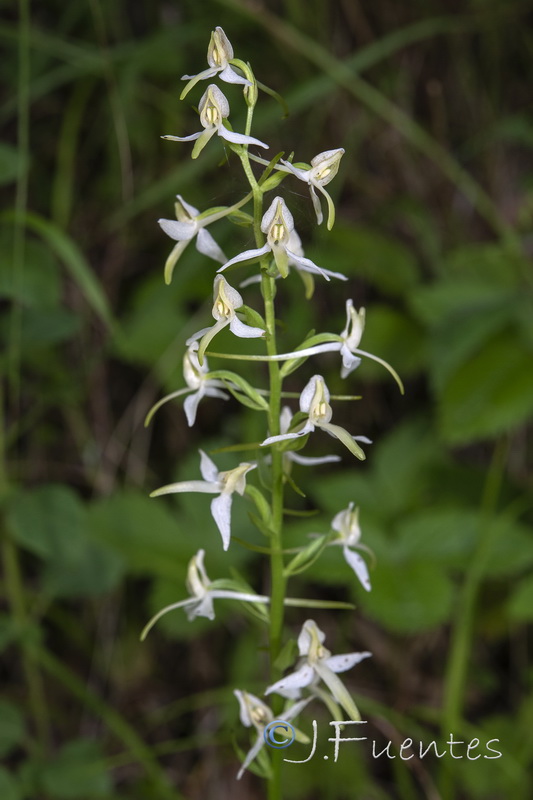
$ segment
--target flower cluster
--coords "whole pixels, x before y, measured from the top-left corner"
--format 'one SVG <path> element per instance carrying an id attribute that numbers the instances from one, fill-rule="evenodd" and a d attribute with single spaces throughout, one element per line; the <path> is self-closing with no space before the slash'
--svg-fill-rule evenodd
<path id="1" fill-rule="evenodd" d="M 188 337 L 183 362 L 183 376 L 186 386 L 168 394 L 153 406 L 146 419 L 147 425 L 161 405 L 185 395 L 184 410 L 189 427 L 195 425 L 201 399 L 228 400 L 232 397 L 245 406 L 265 414 L 263 441 L 242 448 L 258 455 L 223 471 L 200 449 L 201 478 L 170 483 L 152 492 L 151 497 L 189 492 L 211 494 L 210 511 L 226 552 L 232 543 L 232 505 L 235 494 L 254 505 L 250 520 L 270 539 L 272 596 L 259 595 L 238 580 L 209 580 L 204 565 L 205 550 L 200 549 L 189 563 L 186 582 L 188 597 L 162 609 L 147 624 L 142 638 L 165 613 L 183 608 L 190 621 L 200 616 L 214 619 L 214 599 L 225 599 L 248 604 L 269 627 L 271 658 L 271 683 L 263 693 L 283 696 L 288 702 L 281 714 L 285 720 L 295 719 L 314 698 L 324 702 L 334 715 L 344 713 L 351 721 L 360 719 L 358 708 L 339 676 L 371 655 L 368 651 L 334 655 L 324 646 L 325 636 L 313 619 L 306 620 L 297 639 L 299 659 L 294 670 L 283 677 L 277 661 L 283 629 L 283 608 L 314 605 L 311 601 L 285 597 L 285 581 L 308 567 L 327 546 L 341 546 L 344 558 L 365 590 L 371 591 L 369 569 L 359 551 L 371 552 L 361 541 L 358 510 L 352 502 L 333 517 L 329 533 L 312 535 L 312 543 L 298 548 L 296 556 L 286 564 L 282 542 L 285 486 L 298 490 L 290 475 L 294 465 L 309 466 L 340 461 L 340 455 L 317 456 L 300 454 L 313 433 L 324 431 L 358 460 L 366 459 L 361 444 L 371 444 L 366 436 L 356 436 L 333 421 L 334 401 L 353 400 L 351 395 L 332 396 L 323 376 L 315 373 L 302 387 L 296 412 L 284 402 L 283 380 L 316 354 L 339 353 L 341 360 L 341 379 L 347 379 L 365 357 L 379 361 L 402 383 L 392 368 L 378 357 L 359 349 L 365 325 L 365 308 L 356 309 L 352 299 L 345 300 L 346 324 L 340 333 L 313 334 L 298 344 L 279 352 L 274 304 L 277 280 L 290 280 L 295 272 L 302 280 L 306 300 L 313 294 L 314 279 L 347 281 L 347 276 L 319 265 L 306 256 L 290 210 L 278 189 L 284 180 L 295 178 L 307 184 L 318 225 L 324 221 L 320 195 L 327 201 L 327 228 L 332 229 L 335 217 L 334 203 L 326 188 L 337 174 L 344 151 L 342 147 L 321 152 L 306 163 L 275 157 L 270 163 L 250 150 L 269 146 L 250 134 L 259 87 L 250 65 L 235 57 L 233 47 L 220 26 L 211 35 L 207 55 L 208 69 L 182 77 L 187 80 L 182 99 L 201 81 L 216 79 L 241 86 L 247 111 L 245 132 L 235 132 L 229 121 L 230 105 L 218 85 L 210 82 L 198 103 L 201 130 L 185 136 L 167 135 L 162 138 L 180 142 L 194 141 L 192 158 L 196 159 L 211 140 L 218 136 L 226 150 L 240 161 L 251 190 L 236 204 L 199 211 L 178 194 L 174 219 L 159 219 L 162 230 L 176 242 L 165 263 L 164 282 L 171 283 L 176 264 L 192 240 L 201 255 L 221 265 L 213 275 L 212 323 Z M 239 778 L 255 758 L 264 759 L 264 728 L 275 719 L 273 710 L 255 694 L 235 689 L 242 724 L 258 734 L 240 769 Z M 255 247 L 246 247 L 229 259 L 207 228 L 223 219 L 252 229 Z M 253 387 L 244 376 L 224 369 L 211 370 L 207 357 L 269 363 L 268 387 Z M 240 282 L 240 289 L 259 282 L 265 308 L 260 312 L 246 304 L 240 292 L 225 279 L 231 270 L 257 264 L 260 268 Z M 255 354 L 211 352 L 208 347 L 224 328 L 238 339 L 258 339 Z M 277 193 L 264 210 L 264 196 L 275 189 Z M 256 176 L 251 163 L 265 168 Z M 295 731 L 300 741 L 308 741 L 304 732 Z M 252 201 L 252 214 L 240 209 Z M 316 601 L 317 608 L 333 605 Z"/>

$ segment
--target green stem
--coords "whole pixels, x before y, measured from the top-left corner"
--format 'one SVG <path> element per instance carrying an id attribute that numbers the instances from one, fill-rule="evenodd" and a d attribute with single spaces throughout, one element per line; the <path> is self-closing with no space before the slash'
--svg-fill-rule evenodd
<path id="1" fill-rule="evenodd" d="M 490 555 L 496 528 L 491 519 L 495 512 L 505 468 L 508 446 L 507 438 L 502 438 L 496 443 L 484 488 L 480 511 L 480 532 L 476 548 L 468 568 L 455 616 L 456 622 L 452 631 L 450 653 L 447 665 L 444 690 L 444 703 L 442 721 L 442 734 L 447 737 L 459 731 L 462 719 L 467 671 L 470 655 L 477 599 L 485 570 L 487 559 Z M 452 776 L 449 770 L 443 772 L 442 796 L 444 800 L 453 796 Z"/>
<path id="2" fill-rule="evenodd" d="M 284 491 L 282 454 L 273 447 L 272 451 L 271 548 L 270 564 L 271 570 L 271 590 L 269 640 L 270 668 L 270 679 L 272 683 L 277 681 L 282 674 L 275 664 L 281 649 L 282 641 L 286 584 L 282 546 Z M 274 301 L 276 290 L 274 277 L 268 274 L 268 257 L 261 259 L 261 289 L 264 301 L 266 329 L 266 347 L 268 356 L 277 356 L 275 306 Z M 281 395 L 282 383 L 280 365 L 274 361 L 269 361 L 269 392 L 268 425 L 270 435 L 279 435 L 280 429 Z M 263 194 L 252 171 L 247 148 L 243 148 L 240 156 L 242 165 L 253 192 L 254 208 L 254 222 L 253 226 L 256 246 L 260 247 L 264 244 L 261 223 L 263 208 Z M 281 772 L 282 760 L 280 751 L 272 751 L 272 777 L 268 782 L 268 800 L 281 800 Z M 274 696 L 272 706 L 274 715 L 280 714 L 283 698 Z M 248 110 L 246 133 L 250 132 L 254 107 L 250 106 Z"/>

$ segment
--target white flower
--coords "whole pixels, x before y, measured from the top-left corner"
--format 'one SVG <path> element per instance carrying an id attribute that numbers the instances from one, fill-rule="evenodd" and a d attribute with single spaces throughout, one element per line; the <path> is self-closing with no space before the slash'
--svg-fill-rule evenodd
<path id="1" fill-rule="evenodd" d="M 264 732 L 267 725 L 274 720 L 273 712 L 263 701 L 253 694 L 245 691 L 234 690 L 234 694 L 239 702 L 241 723 L 246 727 L 254 727 L 258 734 L 258 738 L 247 754 L 243 763 L 237 775 L 237 779 L 240 779 L 249 765 L 256 757 L 265 744 Z M 281 719 L 288 722 L 297 716 L 308 703 L 310 699 L 306 699 L 286 708 L 282 713 Z M 296 737 L 301 742 L 305 743 L 309 742 L 309 738 L 299 731 L 295 731 Z"/>
<path id="2" fill-rule="evenodd" d="M 233 59 L 234 53 L 232 45 L 221 27 L 218 25 L 212 33 L 208 48 L 207 57 L 209 68 L 195 75 L 183 75 L 181 79 L 189 81 L 181 93 L 180 99 L 183 99 L 198 81 L 214 77 L 218 74 L 221 80 L 228 83 L 241 84 L 247 86 L 251 85 L 250 81 L 233 70 L 229 62 Z"/>
<path id="3" fill-rule="evenodd" d="M 181 196 L 177 194 L 177 200 L 175 204 L 176 220 L 160 219 L 158 223 L 166 234 L 177 242 L 166 261 L 164 275 L 166 284 L 170 284 L 175 265 L 190 241 L 196 237 L 196 248 L 200 253 L 221 263 L 227 261 L 226 257 L 211 235 L 205 228 L 213 222 L 227 215 L 227 209 L 200 218 L 200 211 L 186 202 Z"/>
<path id="4" fill-rule="evenodd" d="M 329 455 L 321 457 L 309 457 L 301 456 L 297 451 L 285 451 L 283 454 L 283 460 L 300 464 L 306 466 L 314 466 L 329 463 L 339 462 L 341 458 L 335 455 Z M 288 406 L 284 406 L 280 415 L 280 430 L 281 434 L 286 434 L 289 430 L 292 420 L 293 415 L 291 410 Z"/>
<path id="5" fill-rule="evenodd" d="M 264 446 L 301 437 L 314 431 L 316 427 L 321 428 L 334 437 L 339 439 L 359 460 L 365 460 L 365 454 L 355 441 L 356 438 L 365 442 L 370 442 L 366 437 L 353 437 L 343 428 L 330 422 L 332 415 L 332 409 L 329 403 L 330 397 L 329 391 L 322 376 L 314 375 L 303 390 L 300 396 L 300 410 L 309 415 L 300 430 L 269 437 L 262 442 L 260 446 Z"/>
<path id="6" fill-rule="evenodd" d="M 342 681 L 337 677 L 337 673 L 347 671 L 364 659 L 371 656 L 370 652 L 357 652 L 334 656 L 323 645 L 325 634 L 321 631 L 313 620 L 307 620 L 304 624 L 298 639 L 299 653 L 301 657 L 297 670 L 278 681 L 268 688 L 264 694 L 276 693 L 286 697 L 298 697 L 302 688 L 311 687 L 320 680 L 324 682 L 330 691 L 332 696 L 353 720 L 360 720 L 359 712 Z"/>
<path id="7" fill-rule="evenodd" d="M 151 493 L 150 497 L 156 497 L 168 494 L 188 492 L 196 492 L 220 495 L 211 502 L 211 513 L 221 535 L 224 551 L 229 548 L 231 533 L 231 508 L 233 496 L 235 492 L 242 496 L 246 487 L 246 474 L 255 468 L 256 464 L 244 462 L 232 470 L 220 472 L 214 463 L 204 452 L 200 450 L 201 460 L 200 469 L 204 481 L 197 480 L 180 482 L 164 486 Z"/>
<path id="8" fill-rule="evenodd" d="M 188 387 L 171 393 L 160 400 L 150 409 L 145 421 L 145 427 L 149 424 L 153 416 L 160 407 L 168 401 L 187 393 L 194 392 L 184 401 L 184 409 L 189 427 L 194 425 L 199 402 L 205 396 L 228 400 L 230 395 L 220 390 L 225 386 L 223 382 L 209 377 L 209 366 L 206 358 L 201 366 L 198 359 L 198 342 L 191 343 L 184 355 L 183 362 L 183 374 Z"/>
<path id="9" fill-rule="evenodd" d="M 332 150 L 325 151 L 312 158 L 310 167 L 296 167 L 291 163 L 282 159 L 280 161 L 284 168 L 309 185 L 311 197 L 316 215 L 318 224 L 322 224 L 323 218 L 320 201 L 314 189 L 318 189 L 326 198 L 328 205 L 328 221 L 327 226 L 330 231 L 334 224 L 335 212 L 334 206 L 330 196 L 324 188 L 335 176 L 338 171 L 340 160 L 345 151 L 342 147 Z"/>
<path id="10" fill-rule="evenodd" d="M 365 309 L 361 308 L 358 312 L 354 308 L 352 299 L 346 300 L 346 314 L 347 316 L 346 325 L 340 335 L 342 340 L 340 350 L 342 360 L 341 377 L 346 378 L 361 363 L 361 359 L 354 355 L 360 343 L 364 329 L 365 319 Z"/>
<path id="11" fill-rule="evenodd" d="M 160 618 L 170 611 L 183 607 L 190 622 L 200 616 L 213 620 L 215 616 L 213 605 L 213 599 L 233 599 L 243 602 L 266 603 L 270 602 L 270 598 L 254 594 L 217 588 L 218 581 L 210 582 L 204 566 L 205 551 L 201 548 L 194 557 L 190 560 L 187 571 L 186 586 L 191 597 L 165 607 L 156 614 L 146 625 L 141 635 L 141 640 L 144 640 L 151 629 Z"/>
<path id="12" fill-rule="evenodd" d="M 200 338 L 199 359 L 203 362 L 203 353 L 214 336 L 227 325 L 235 336 L 242 338 L 256 338 L 263 337 L 265 332 L 260 328 L 249 326 L 239 320 L 235 310 L 243 306 L 243 299 L 239 292 L 229 285 L 223 276 L 217 275 L 214 281 L 214 303 L 212 309 L 212 313 L 216 325 L 204 328 L 197 332 L 187 339 L 186 344 L 189 345 Z"/>
<path id="13" fill-rule="evenodd" d="M 332 277 L 347 280 L 346 276 L 320 268 L 309 259 L 302 256 L 301 243 L 299 237 L 294 235 L 294 223 L 293 218 L 283 199 L 278 196 L 272 202 L 262 219 L 261 230 L 267 237 L 267 242 L 263 247 L 246 251 L 231 259 L 220 268 L 218 272 L 223 271 L 233 264 L 252 259 L 258 259 L 270 252 L 273 256 L 279 273 L 283 278 L 287 277 L 290 263 L 300 270 L 322 275 L 327 281 Z"/>
<path id="14" fill-rule="evenodd" d="M 179 137 L 171 135 L 166 135 L 161 138 L 176 141 L 190 141 L 197 140 L 192 152 L 192 159 L 196 158 L 211 138 L 216 134 L 228 141 L 237 144 L 254 144 L 268 149 L 268 145 L 253 137 L 231 131 L 223 125 L 223 121 L 229 116 L 230 110 L 227 98 L 215 84 L 210 84 L 200 101 L 199 105 L 200 121 L 204 130 L 185 137 Z"/>
<path id="15" fill-rule="evenodd" d="M 354 549 L 361 549 L 370 552 L 360 541 L 361 537 L 361 531 L 359 523 L 359 508 L 354 509 L 354 504 L 352 501 L 347 508 L 337 514 L 332 521 L 331 525 L 332 529 L 338 533 L 338 537 L 329 543 L 331 545 L 339 545 L 343 547 L 343 554 L 346 561 L 352 569 L 366 591 L 371 591 L 371 586 L 368 569 L 365 562 Z"/>

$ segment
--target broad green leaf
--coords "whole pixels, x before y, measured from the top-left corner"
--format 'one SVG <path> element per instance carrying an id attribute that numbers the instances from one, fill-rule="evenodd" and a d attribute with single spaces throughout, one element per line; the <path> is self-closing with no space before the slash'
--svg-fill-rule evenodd
<path id="1" fill-rule="evenodd" d="M 455 592 L 454 586 L 440 566 L 429 561 L 413 560 L 399 565 L 387 563 L 378 558 L 378 564 L 372 575 L 372 591 L 364 596 L 365 611 L 388 630 L 395 633 L 405 634 L 419 632 L 432 629 L 448 621 L 451 614 Z"/>
<path id="2" fill-rule="evenodd" d="M 439 400 L 439 420 L 442 433 L 450 444 L 464 444 L 484 438 L 489 438 L 522 425 L 530 418 L 533 405 L 533 386 L 532 353 L 521 345 L 520 341 L 510 331 L 499 335 L 486 344 L 480 352 L 457 370 L 444 387 Z"/>
<path id="3" fill-rule="evenodd" d="M 284 570 L 284 576 L 287 578 L 291 576 L 302 572 L 308 569 L 320 555 L 330 538 L 329 533 L 314 539 L 293 558 L 287 565 Z"/>
<path id="4" fill-rule="evenodd" d="M 122 560 L 103 543 L 92 540 L 89 534 L 88 521 L 85 506 L 73 491 L 64 486 L 56 485 L 46 485 L 32 491 L 19 492 L 12 498 L 8 507 L 8 524 L 15 541 L 45 561 L 43 576 L 45 590 L 54 595 L 79 596 L 95 595 L 114 589 L 122 574 Z"/>

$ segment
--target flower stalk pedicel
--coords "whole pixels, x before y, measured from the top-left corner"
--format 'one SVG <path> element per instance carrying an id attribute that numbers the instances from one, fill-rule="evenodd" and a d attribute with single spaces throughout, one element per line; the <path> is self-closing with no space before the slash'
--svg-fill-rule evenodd
<path id="1" fill-rule="evenodd" d="M 247 194 L 235 205 L 200 212 L 177 195 L 176 220 L 159 220 L 163 231 L 177 242 L 164 267 L 167 284 L 188 243 L 196 237 L 196 247 L 206 258 L 205 268 L 210 269 L 210 259 L 223 264 L 213 276 L 213 323 L 188 338 L 183 373 L 187 386 L 164 397 L 148 412 L 147 425 L 158 408 L 169 400 L 185 395 L 184 409 L 189 427 L 195 424 L 198 405 L 203 397 L 228 400 L 230 393 L 240 403 L 264 415 L 264 440 L 255 444 L 255 456 L 221 472 L 205 452 L 200 451 L 202 480 L 188 480 L 162 486 L 150 496 L 196 491 L 217 496 L 211 501 L 211 514 L 225 551 L 231 546 L 231 510 L 234 493 L 256 506 L 250 518 L 269 539 L 270 595 L 262 595 L 233 580 L 210 581 L 203 565 L 204 551 L 200 549 L 190 562 L 187 578 L 188 597 L 162 609 L 145 627 L 143 638 L 162 615 L 183 608 L 191 621 L 200 616 L 214 619 L 213 600 L 219 598 L 248 603 L 266 627 L 270 660 L 270 680 L 263 693 L 272 696 L 272 707 L 245 689 L 235 689 L 242 724 L 257 734 L 236 777 L 240 778 L 252 762 L 260 763 L 269 782 L 269 800 L 281 799 L 281 758 L 267 756 L 263 734 L 267 725 L 276 719 L 294 720 L 312 700 L 320 699 L 335 714 L 343 713 L 351 720 L 361 719 L 357 706 L 339 676 L 372 654 L 366 651 L 334 656 L 324 646 L 325 635 L 312 618 L 304 621 L 296 644 L 301 659 L 291 673 L 282 676 L 288 666 L 284 619 L 286 607 L 346 608 L 346 604 L 286 597 L 286 588 L 291 576 L 305 571 L 329 545 L 341 545 L 347 562 L 367 592 L 371 589 L 368 567 L 356 550 L 363 549 L 355 503 L 335 514 L 329 534 L 320 535 L 288 558 L 282 547 L 287 486 L 297 490 L 291 476 L 292 469 L 339 461 L 340 454 L 317 457 L 299 452 L 308 447 L 309 435 L 319 428 L 341 443 L 357 461 L 366 457 L 358 442 L 371 443 L 366 437 L 355 436 L 332 421 L 331 396 L 323 376 L 316 374 L 302 385 L 298 412 L 282 404 L 284 379 L 317 353 L 339 352 L 342 360 L 341 378 L 347 378 L 365 356 L 383 363 L 403 388 L 394 370 L 379 358 L 359 349 L 364 327 L 364 309 L 356 311 L 352 299 L 346 299 L 346 326 L 340 334 L 314 334 L 299 344 L 290 343 L 283 351 L 278 348 L 275 309 L 276 281 L 292 280 L 290 266 L 302 277 L 304 301 L 313 293 L 313 276 L 346 280 L 346 276 L 318 265 L 304 256 L 291 211 L 281 194 L 264 199 L 287 179 L 295 178 L 308 184 L 318 225 L 323 217 L 318 191 L 325 197 L 328 208 L 328 230 L 334 225 L 335 211 L 332 199 L 324 187 L 336 176 L 344 150 L 339 147 L 318 154 L 309 165 L 278 159 L 268 163 L 250 149 L 269 145 L 250 135 L 260 88 L 250 66 L 237 58 L 224 31 L 218 26 L 211 36 L 207 57 L 209 68 L 187 79 L 182 98 L 201 80 L 214 78 L 241 85 L 247 114 L 245 133 L 236 133 L 229 127 L 230 103 L 215 83 L 208 86 L 198 104 L 202 130 L 189 136 L 164 136 L 173 141 L 196 141 L 191 156 L 195 159 L 216 134 L 225 148 L 230 165 L 237 157 L 248 183 Z M 255 245 L 228 259 L 205 227 L 218 220 L 235 221 L 236 214 L 252 227 Z M 211 369 L 205 356 L 222 358 L 264 362 L 268 365 L 268 386 L 253 387 L 245 375 L 223 369 Z M 245 305 L 242 295 L 220 274 L 238 265 L 256 270 L 241 282 L 240 288 L 259 282 L 264 306 L 260 312 Z M 249 356 L 227 353 L 212 353 L 207 349 L 215 336 L 227 326 L 236 337 L 257 339 L 258 352 Z M 260 459 L 268 471 L 268 486 L 254 477 Z M 267 167 L 256 177 L 251 161 Z M 296 738 L 304 743 L 310 739 L 296 728 Z M 251 214 L 238 210 L 252 201 Z M 302 625 L 301 617 L 292 617 L 291 624 Z M 243 448 L 253 453 L 254 446 L 242 442 Z M 221 546 L 215 534 L 212 547 Z M 284 708 L 282 696 L 290 701 Z"/>

